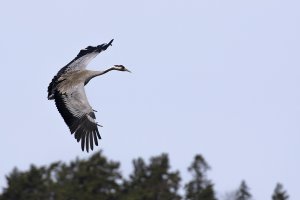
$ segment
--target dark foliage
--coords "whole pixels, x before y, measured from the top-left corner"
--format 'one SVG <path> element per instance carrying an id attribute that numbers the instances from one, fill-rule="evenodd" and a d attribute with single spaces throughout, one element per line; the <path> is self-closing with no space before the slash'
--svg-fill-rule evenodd
<path id="1" fill-rule="evenodd" d="M 55 162 L 47 166 L 38 167 L 33 165 L 30 166 L 29 170 L 21 172 L 15 167 L 7 177 L 7 186 L 0 195 L 0 200 L 93 200 L 95 199 L 100 200 L 179 200 L 183 199 L 190 200 L 217 200 L 213 184 L 207 177 L 207 172 L 210 168 L 204 158 L 200 155 L 196 155 L 188 170 L 192 174 L 192 179 L 184 185 L 184 191 L 183 198 L 179 193 L 181 177 L 179 171 L 172 171 L 170 168 L 170 162 L 167 154 L 162 154 L 158 156 L 150 158 L 148 164 L 141 158 L 133 160 L 133 170 L 128 179 L 123 178 L 120 169 L 120 163 L 108 160 L 101 152 L 97 152 L 87 159 L 76 159 L 69 163 Z M 252 196 L 245 181 L 242 181 L 238 190 L 225 198 L 228 200 L 250 200 Z M 288 200 L 289 197 L 281 184 L 278 183 L 272 196 L 272 200 Z"/>
<path id="2" fill-rule="evenodd" d="M 287 200 L 289 199 L 289 195 L 287 193 L 283 188 L 283 185 L 279 183 L 277 183 L 276 188 L 275 186 L 274 192 L 272 196 L 272 200 Z"/>
<path id="3" fill-rule="evenodd" d="M 244 180 L 243 180 L 240 185 L 240 186 L 235 195 L 235 200 L 250 200 L 252 195 L 250 193 L 249 188 Z"/>
<path id="4" fill-rule="evenodd" d="M 160 156 L 154 157 L 150 159 L 149 165 L 145 164 L 144 160 L 140 158 L 133 161 L 134 171 L 130 176 L 130 180 L 126 181 L 124 184 L 124 192 L 121 199 L 128 200 L 179 200 L 182 198 L 177 194 L 179 187 L 180 177 L 178 171 L 174 172 L 170 172 L 169 160 L 167 154 L 163 154 Z"/>
<path id="5" fill-rule="evenodd" d="M 192 174 L 192 180 L 188 183 L 185 186 L 186 193 L 185 194 L 185 199 L 190 200 L 216 200 L 215 195 L 214 188 L 213 190 L 213 185 L 210 180 L 207 179 L 206 174 L 206 173 L 210 168 L 206 161 L 205 160 L 201 155 L 196 155 L 193 162 L 189 168 L 188 167 L 188 171 Z"/>
<path id="6" fill-rule="evenodd" d="M 8 187 L 4 189 L 3 193 L 0 197 L 1 200 L 22 199 L 31 200 L 29 199 L 39 200 L 37 199 L 50 200 L 54 199 L 57 200 L 83 200 L 81 199 L 90 200 L 94 199 L 105 200 L 111 200 L 115 199 L 120 190 L 120 183 L 122 179 L 121 174 L 119 171 L 119 162 L 108 161 L 100 152 L 94 154 L 87 160 L 81 160 L 77 159 L 69 164 L 57 162 L 52 164 L 48 167 L 43 167 L 37 168 L 33 166 L 26 172 L 20 172 L 16 169 L 7 177 Z"/>

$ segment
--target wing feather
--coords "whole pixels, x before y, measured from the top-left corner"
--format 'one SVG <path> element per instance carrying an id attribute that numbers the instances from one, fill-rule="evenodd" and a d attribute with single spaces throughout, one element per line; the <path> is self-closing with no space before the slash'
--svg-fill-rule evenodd
<path id="1" fill-rule="evenodd" d="M 86 149 L 88 153 L 89 151 L 89 132 L 87 132 L 86 135 Z"/>
<path id="2" fill-rule="evenodd" d="M 98 147 L 98 140 L 96 135 L 96 131 L 93 131 L 93 135 L 96 147 L 97 145 Z"/>
<path id="3" fill-rule="evenodd" d="M 82 151 L 84 151 L 85 141 L 85 134 L 83 131 L 81 141 L 81 145 Z"/>
<path id="4" fill-rule="evenodd" d="M 84 89 L 84 83 L 72 88 L 72 90 L 67 92 L 63 94 L 57 90 L 54 97 L 57 108 L 70 130 L 71 134 L 75 133 L 73 134 L 78 143 L 81 139 L 81 147 L 83 151 L 85 146 L 88 153 L 90 146 L 93 151 L 93 142 L 98 146 L 98 139 L 101 139 L 97 125 L 96 118 L 94 113 L 87 99 Z M 97 133 L 98 138 L 94 136 L 94 141 L 93 140 L 93 133 Z"/>
<path id="5" fill-rule="evenodd" d="M 97 128 L 95 131 L 99 139 L 101 139 L 100 133 L 99 132 Z"/>
<path id="6" fill-rule="evenodd" d="M 90 145 L 92 151 L 93 149 L 93 132 L 91 132 L 89 133 L 90 137 Z"/>

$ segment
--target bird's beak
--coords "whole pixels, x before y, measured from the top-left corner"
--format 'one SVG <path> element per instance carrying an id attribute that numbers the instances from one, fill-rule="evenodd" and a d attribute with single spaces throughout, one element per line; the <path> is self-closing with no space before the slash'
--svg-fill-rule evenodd
<path id="1" fill-rule="evenodd" d="M 131 71 L 125 68 L 125 71 L 132 73 Z"/>

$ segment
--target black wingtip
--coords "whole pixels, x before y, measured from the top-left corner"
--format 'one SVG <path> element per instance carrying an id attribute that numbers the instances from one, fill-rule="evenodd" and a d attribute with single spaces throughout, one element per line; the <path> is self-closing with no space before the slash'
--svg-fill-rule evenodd
<path id="1" fill-rule="evenodd" d="M 113 39 L 111 40 L 110 41 L 110 42 L 106 44 L 103 45 L 103 49 L 105 50 L 110 46 L 112 46 L 112 42 L 115 40 Z"/>
<path id="2" fill-rule="evenodd" d="M 110 46 L 112 46 L 112 43 L 114 39 L 112 39 L 112 41 L 111 39 L 109 43 L 105 43 L 97 46 L 98 53 L 99 52 L 104 51 Z"/>
<path id="3" fill-rule="evenodd" d="M 92 151 L 93 149 L 93 133 L 90 133 L 90 147 Z"/>
<path id="4" fill-rule="evenodd" d="M 89 134 L 91 133 L 86 133 L 86 142 L 85 140 L 86 146 L 86 151 L 89 152 Z"/>
<path id="5" fill-rule="evenodd" d="M 94 137 L 95 145 L 98 146 L 98 141 L 96 132 L 95 130 L 92 134 Z"/>
<path id="6" fill-rule="evenodd" d="M 111 46 L 112 46 L 112 41 L 113 43 L 114 39 L 111 39 L 109 43 L 106 45 Z"/>
<path id="7" fill-rule="evenodd" d="M 85 134 L 82 134 L 81 137 L 81 148 L 83 152 L 84 150 L 84 146 L 85 148 L 84 144 L 85 146 Z"/>
<path id="8" fill-rule="evenodd" d="M 98 129 L 96 129 L 96 133 L 98 138 L 101 139 L 100 133 L 99 133 Z"/>

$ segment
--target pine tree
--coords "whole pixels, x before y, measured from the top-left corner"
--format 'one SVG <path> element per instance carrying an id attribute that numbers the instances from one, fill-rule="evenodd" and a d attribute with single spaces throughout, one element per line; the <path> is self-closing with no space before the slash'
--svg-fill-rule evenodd
<path id="1" fill-rule="evenodd" d="M 285 200 L 289 199 L 289 195 L 287 193 L 283 188 L 283 185 L 279 183 L 277 183 L 272 196 L 272 200 Z"/>
<path id="2" fill-rule="evenodd" d="M 243 180 L 240 185 L 239 189 L 237 191 L 235 196 L 235 200 L 250 200 L 252 195 L 250 194 L 249 189 L 249 188 L 244 180 Z"/>
<path id="3" fill-rule="evenodd" d="M 185 199 L 188 200 L 216 200 L 213 185 L 210 180 L 207 179 L 206 174 L 206 173 L 210 168 L 206 161 L 205 160 L 201 155 L 196 155 L 193 162 L 189 168 L 188 167 L 188 171 L 192 174 L 193 177 L 191 181 L 185 185 L 185 192 L 186 190 Z"/>
<path id="4" fill-rule="evenodd" d="M 0 200 L 24 200 L 22 199 L 31 200 L 92 200 L 96 199 L 99 200 L 116 200 L 120 191 L 122 178 L 119 168 L 120 164 L 118 162 L 108 161 L 106 157 L 103 156 L 101 152 L 93 154 L 88 160 L 77 159 L 69 164 L 58 162 L 52 164 L 48 167 L 44 167 L 38 168 L 34 166 L 31 166 L 30 170 L 26 172 L 19 172 L 16 168 L 7 178 L 8 185 L 0 196 Z"/>
<path id="5" fill-rule="evenodd" d="M 55 179 L 54 190 L 56 192 L 53 199 L 62 200 L 68 199 L 77 200 L 82 200 L 80 199 L 89 200 L 97 199 L 102 200 L 108 200 L 115 199 L 118 194 L 120 189 L 120 185 L 119 183 L 122 179 L 121 172 L 120 174 L 119 169 L 120 163 L 112 161 L 108 161 L 106 157 L 103 156 L 101 152 L 93 154 L 88 160 L 81 160 L 77 159 L 68 165 L 64 164 L 59 165 L 54 169 Z"/>
<path id="6" fill-rule="evenodd" d="M 134 168 L 133 172 L 130 176 L 130 180 L 125 183 L 124 186 L 122 197 L 121 199 L 128 200 L 179 200 L 182 198 L 177 194 L 179 187 L 180 177 L 178 171 L 174 172 L 170 172 L 169 160 L 167 154 L 163 154 L 160 156 L 152 157 L 149 165 L 146 165 L 143 159 L 140 158 L 133 161 Z"/>
<path id="7" fill-rule="evenodd" d="M 44 167 L 39 168 L 33 165 L 31 165 L 30 169 L 26 172 L 21 172 L 16 168 L 14 168 L 12 172 L 6 177 L 8 186 L 5 188 L 1 196 L 0 195 L 0 200 L 12 200 L 10 199 L 19 200 L 24 200 L 22 199 L 31 200 L 40 200 L 47 199 L 49 195 L 49 192 L 48 188 L 47 183 L 49 183 L 46 176 L 46 171 Z"/>

